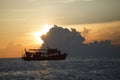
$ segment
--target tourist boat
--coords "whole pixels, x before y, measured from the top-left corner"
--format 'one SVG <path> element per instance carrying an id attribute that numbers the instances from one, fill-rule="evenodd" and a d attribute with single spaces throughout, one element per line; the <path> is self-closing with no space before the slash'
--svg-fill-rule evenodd
<path id="1" fill-rule="evenodd" d="M 52 49 L 48 47 L 47 49 L 29 49 L 28 52 L 25 48 L 25 52 L 22 56 L 23 61 L 24 60 L 29 60 L 27 61 L 32 60 L 65 60 L 67 55 L 67 53 L 61 53 L 61 50 L 56 49 Z"/>

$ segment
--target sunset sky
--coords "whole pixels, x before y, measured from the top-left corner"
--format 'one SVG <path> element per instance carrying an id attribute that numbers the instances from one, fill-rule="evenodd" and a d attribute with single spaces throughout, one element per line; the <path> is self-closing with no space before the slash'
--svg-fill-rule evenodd
<path id="1" fill-rule="evenodd" d="M 40 36 L 49 30 L 54 24 L 65 27 L 66 28 L 74 28 L 81 32 L 83 32 L 84 28 L 88 29 L 89 33 L 85 35 L 84 36 L 86 40 L 86 43 L 91 42 L 95 40 L 103 40 L 107 39 L 112 40 L 112 44 L 119 45 L 120 45 L 120 0 L 0 0 L 0 49 L 0 56 L 1 58 L 6 57 L 20 57 L 23 52 L 24 48 L 30 48 L 30 47 L 34 48 L 39 47 L 42 43 L 42 42 L 39 37 Z"/>

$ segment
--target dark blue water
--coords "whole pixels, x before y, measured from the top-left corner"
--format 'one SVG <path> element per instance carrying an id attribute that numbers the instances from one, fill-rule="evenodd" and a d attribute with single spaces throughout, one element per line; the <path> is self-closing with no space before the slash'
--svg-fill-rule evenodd
<path id="1" fill-rule="evenodd" d="M 102 58 L 96 59 L 90 58 L 92 59 L 84 58 L 81 59 L 77 58 L 70 58 L 66 60 L 56 61 L 24 61 L 20 59 L 0 59 L 0 80 L 120 80 L 120 59 L 114 59 Z"/>

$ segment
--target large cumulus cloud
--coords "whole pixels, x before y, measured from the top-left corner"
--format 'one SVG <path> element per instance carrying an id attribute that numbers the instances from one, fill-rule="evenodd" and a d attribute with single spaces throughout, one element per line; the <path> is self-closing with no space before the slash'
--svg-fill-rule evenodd
<path id="1" fill-rule="evenodd" d="M 46 48 L 44 47 L 48 46 L 52 48 L 56 48 L 61 49 L 61 50 L 69 53 L 71 57 L 72 56 L 98 56 L 96 55 L 100 56 L 104 56 L 112 54 L 110 55 L 112 56 L 114 52 L 115 51 L 117 50 L 112 48 L 114 47 L 111 47 L 111 42 L 110 40 L 102 41 L 101 42 L 95 41 L 94 43 L 90 44 L 86 44 L 84 43 L 85 39 L 81 34 L 80 32 L 76 31 L 76 29 L 71 28 L 71 30 L 67 29 L 68 28 L 63 28 L 56 25 L 53 25 L 55 26 L 51 28 L 48 33 L 44 35 L 41 37 L 44 42 L 42 45 L 42 48 Z M 117 52 L 120 50 L 116 49 L 119 50 L 115 53 L 119 53 Z M 116 54 L 118 55 L 120 54 Z"/>

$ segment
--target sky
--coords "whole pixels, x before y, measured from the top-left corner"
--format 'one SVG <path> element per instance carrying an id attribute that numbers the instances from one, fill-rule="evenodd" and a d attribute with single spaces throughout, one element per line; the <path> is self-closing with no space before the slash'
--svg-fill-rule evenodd
<path id="1" fill-rule="evenodd" d="M 113 45 L 111 44 L 111 40 L 107 40 L 97 41 L 99 40 L 89 43 L 84 43 L 85 39 L 86 38 L 84 36 L 87 36 L 86 35 L 90 33 L 88 32 L 91 30 L 84 28 L 84 31 L 82 32 L 83 33 L 79 32 L 74 28 L 69 29 L 65 28 L 55 25 L 55 26 L 51 28 L 48 33 L 41 36 L 41 37 L 44 42 L 42 45 L 42 48 L 46 48 L 46 44 L 49 48 L 56 48 L 63 51 L 60 52 L 64 53 L 62 52 L 68 53 L 68 56 L 71 57 L 89 57 L 87 58 L 92 57 L 96 58 L 99 57 L 110 57 L 114 58 L 118 57 L 119 59 L 120 55 L 120 46 Z M 83 36 L 82 34 L 85 34 Z"/>
<path id="2" fill-rule="evenodd" d="M 120 45 L 120 0 L 0 0 L 0 49 L 0 57 L 17 57 L 21 56 L 21 53 L 23 53 L 24 48 L 37 47 L 39 47 L 43 42 L 39 39 L 39 35 L 44 33 L 44 31 L 49 31 L 46 29 L 49 29 L 52 25 L 56 24 L 69 29 L 74 28 L 78 30 L 76 31 L 84 31 L 84 27 L 85 28 L 89 30 L 89 34 L 85 35 L 83 33 L 83 37 L 84 35 L 86 40 L 85 42 L 87 43 L 91 42 L 95 40 L 103 40 L 108 39 L 112 40 L 112 44 L 119 45 Z"/>

